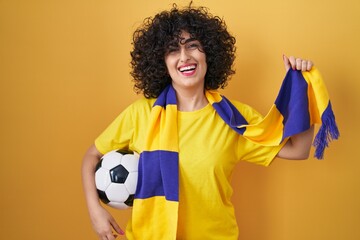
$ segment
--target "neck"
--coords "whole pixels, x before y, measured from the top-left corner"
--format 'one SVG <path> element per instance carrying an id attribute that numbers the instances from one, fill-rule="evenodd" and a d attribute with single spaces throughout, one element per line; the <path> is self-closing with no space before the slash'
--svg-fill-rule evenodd
<path id="1" fill-rule="evenodd" d="M 183 91 L 175 89 L 176 93 L 178 109 L 180 111 L 186 112 L 193 111 L 201 109 L 207 105 L 208 101 L 205 96 L 204 89 L 200 89 L 192 91 Z"/>

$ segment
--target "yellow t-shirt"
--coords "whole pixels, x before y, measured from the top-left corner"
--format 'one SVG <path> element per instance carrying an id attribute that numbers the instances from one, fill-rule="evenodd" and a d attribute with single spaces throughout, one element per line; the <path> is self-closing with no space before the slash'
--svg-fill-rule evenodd
<path id="1" fill-rule="evenodd" d="M 242 160 L 262 165 L 268 166 L 282 147 L 266 147 L 252 143 L 229 127 L 216 112 L 212 106 L 209 104 L 202 109 L 191 112 L 178 112 L 179 167 L 179 211 L 177 239 L 182 240 L 212 239 L 221 240 L 225 239 L 238 240 L 238 229 L 233 206 L 230 200 L 233 191 L 230 184 L 232 172 L 236 163 Z M 96 140 L 95 145 L 102 154 L 115 149 L 127 149 L 141 153 L 150 116 L 151 108 L 155 100 L 143 98 L 137 101 L 124 110 Z M 231 101 L 250 124 L 258 122 L 262 116 L 250 107 L 239 102 Z M 127 230 L 127 238 L 132 239 L 131 220 Z"/>

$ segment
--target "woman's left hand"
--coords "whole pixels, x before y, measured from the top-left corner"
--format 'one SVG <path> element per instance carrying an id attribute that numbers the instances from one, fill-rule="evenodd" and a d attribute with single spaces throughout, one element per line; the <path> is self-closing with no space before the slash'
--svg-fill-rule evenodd
<path id="1" fill-rule="evenodd" d="M 283 56 L 284 65 L 287 72 L 291 67 L 293 70 L 310 71 L 313 65 L 313 62 L 309 60 L 305 60 L 300 58 L 296 58 L 293 56 L 288 57 L 284 55 Z"/>

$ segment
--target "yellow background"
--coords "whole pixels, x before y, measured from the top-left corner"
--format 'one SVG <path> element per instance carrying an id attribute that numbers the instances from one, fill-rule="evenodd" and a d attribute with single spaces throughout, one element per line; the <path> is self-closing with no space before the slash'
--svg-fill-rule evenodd
<path id="1" fill-rule="evenodd" d="M 1 156 L 0 175 L 0 239 L 51 239 L 55 240 L 82 239 L 96 239 L 90 224 L 81 188 L 80 167 L 83 154 L 93 140 L 123 108 L 139 97 L 133 93 L 129 65 L 132 33 L 144 18 L 164 9 L 168 9 L 174 1 L 156 0 L 149 1 L 93 0 L 60 1 L 42 0 L 0 0 L 0 112 L 1 116 L 0 135 Z M 332 143 L 323 161 L 312 159 L 297 162 L 277 159 L 268 169 L 241 162 L 234 172 L 234 201 L 242 240 L 351 240 L 360 239 L 360 180 L 359 175 L 360 159 L 358 155 L 360 127 L 359 111 L 360 107 L 360 2 L 356 0 L 305 0 L 301 1 L 277 0 L 241 0 L 199 1 L 194 4 L 208 6 L 212 13 L 225 18 L 229 29 L 237 39 L 236 74 L 224 92 L 227 96 L 246 102 L 265 114 L 274 100 L 284 75 L 282 53 L 312 59 L 323 75 L 330 93 L 341 134 L 341 139 Z M 130 211 L 112 211 L 120 224 L 124 226 Z M 176 1 L 181 7 L 190 1 Z"/>

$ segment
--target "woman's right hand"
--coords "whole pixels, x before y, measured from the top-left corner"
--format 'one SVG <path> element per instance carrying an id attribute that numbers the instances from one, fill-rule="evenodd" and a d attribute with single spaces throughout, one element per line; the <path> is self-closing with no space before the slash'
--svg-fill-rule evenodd
<path id="1" fill-rule="evenodd" d="M 96 149 L 95 145 L 91 145 L 85 154 L 82 164 L 82 172 L 83 186 L 88 209 L 93 227 L 98 235 L 100 240 L 114 240 L 117 236 L 117 234 L 124 235 L 123 231 L 118 225 L 114 219 L 108 211 L 100 204 L 98 195 L 97 190 L 95 184 L 95 171 L 96 165 L 100 160 L 103 155 Z M 115 233 L 112 231 L 115 230 Z"/>
<path id="2" fill-rule="evenodd" d="M 124 235 L 124 231 L 122 230 L 108 211 L 101 206 L 99 204 L 99 207 L 90 210 L 90 216 L 93 227 L 95 231 L 101 240 L 115 240 L 118 235 L 116 234 Z M 114 229 L 116 233 L 113 232 Z"/>

